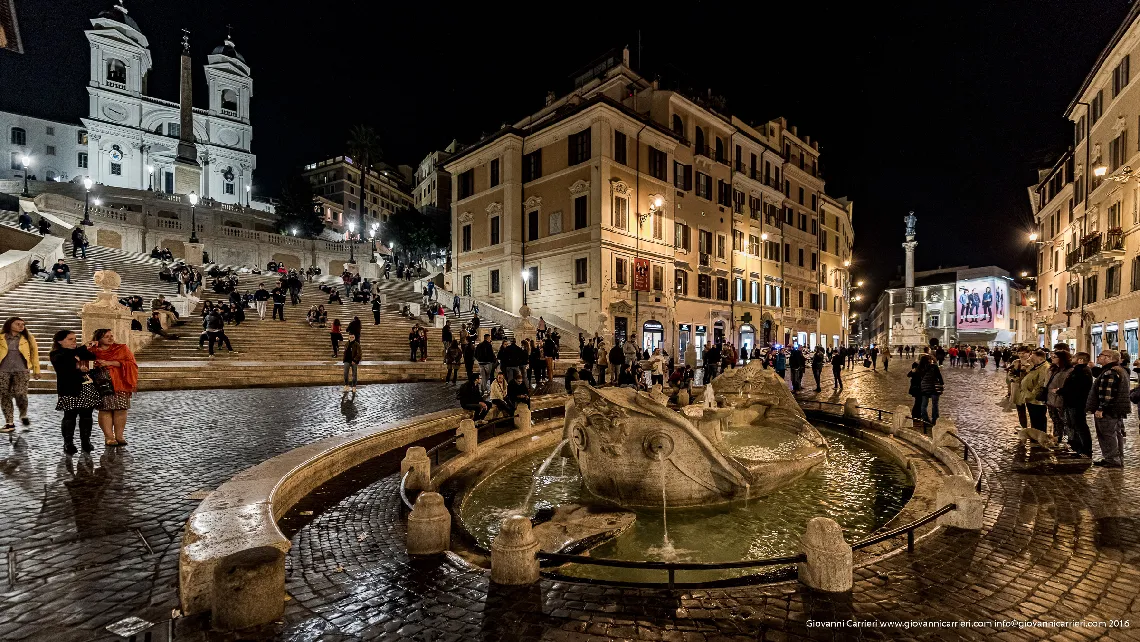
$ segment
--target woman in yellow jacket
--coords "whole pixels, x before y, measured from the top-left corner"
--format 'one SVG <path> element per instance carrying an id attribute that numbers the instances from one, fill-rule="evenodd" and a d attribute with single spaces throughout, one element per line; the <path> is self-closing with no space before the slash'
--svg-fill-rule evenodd
<path id="1" fill-rule="evenodd" d="M 30 376 L 40 379 L 40 365 L 37 345 L 34 338 L 27 329 L 24 320 L 16 316 L 6 320 L 0 332 L 4 339 L 0 343 L 0 402 L 2 406 L 5 423 L 0 432 L 11 433 L 15 428 L 14 422 L 13 401 L 14 399 L 24 426 L 30 425 L 28 415 L 28 384 Z"/>

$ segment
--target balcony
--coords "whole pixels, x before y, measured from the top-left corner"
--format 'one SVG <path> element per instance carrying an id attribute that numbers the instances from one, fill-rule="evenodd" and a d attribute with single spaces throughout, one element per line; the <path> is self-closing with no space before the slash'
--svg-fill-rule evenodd
<path id="1" fill-rule="evenodd" d="M 711 158 L 711 154 L 710 149 L 708 145 L 704 145 L 694 144 L 694 150 L 693 152 L 695 156 L 703 156 L 707 158 Z"/>
<path id="2" fill-rule="evenodd" d="M 1090 271 L 1094 267 L 1110 265 L 1119 261 L 1125 255 L 1124 234 L 1120 228 L 1114 228 L 1106 233 L 1093 232 L 1087 235 L 1080 245 L 1080 260 L 1075 271 L 1079 273 Z M 1086 265 L 1087 269 L 1082 269 L 1081 265 Z"/>

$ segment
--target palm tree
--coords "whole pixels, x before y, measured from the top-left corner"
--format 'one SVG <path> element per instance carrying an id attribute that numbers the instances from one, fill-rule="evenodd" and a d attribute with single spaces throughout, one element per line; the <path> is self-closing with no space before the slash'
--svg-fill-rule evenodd
<path id="1" fill-rule="evenodd" d="M 359 228 L 363 233 L 366 224 L 364 216 L 367 206 L 366 199 L 365 180 L 368 172 L 374 164 L 380 161 L 383 155 L 379 137 L 374 129 L 367 125 L 356 125 L 350 130 L 347 145 L 350 153 L 360 170 L 359 198 L 360 202 L 359 215 L 360 215 Z"/>

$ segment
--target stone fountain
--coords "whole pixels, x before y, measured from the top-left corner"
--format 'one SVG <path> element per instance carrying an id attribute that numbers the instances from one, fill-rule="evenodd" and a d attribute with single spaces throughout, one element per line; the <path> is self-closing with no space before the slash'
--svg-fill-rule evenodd
<path id="1" fill-rule="evenodd" d="M 783 382 L 771 372 L 753 364 L 720 374 L 704 391 L 702 403 L 683 407 L 680 412 L 663 405 L 658 397 L 626 388 L 595 388 L 583 383 L 577 384 L 566 409 L 564 433 L 587 490 L 594 495 L 622 506 L 694 506 L 758 496 L 790 483 L 826 459 L 826 441 L 808 421 Z M 785 432 L 796 445 L 778 459 L 755 460 L 731 456 L 722 441 L 726 430 L 773 429 Z M 723 396 L 725 407 L 716 402 Z"/>

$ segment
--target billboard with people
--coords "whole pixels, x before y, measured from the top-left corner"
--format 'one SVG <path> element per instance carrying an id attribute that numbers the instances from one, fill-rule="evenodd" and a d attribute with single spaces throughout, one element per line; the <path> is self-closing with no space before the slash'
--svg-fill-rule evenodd
<path id="1" fill-rule="evenodd" d="M 978 330 L 989 329 L 1008 330 L 1010 326 L 1009 319 L 1009 290 L 1007 281 L 999 277 L 984 277 L 957 281 L 956 286 L 956 327 L 960 330 Z"/>

